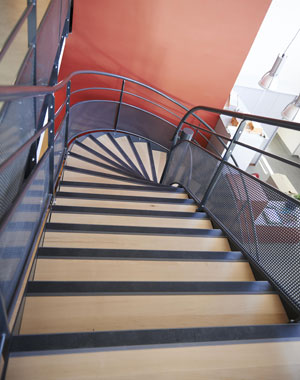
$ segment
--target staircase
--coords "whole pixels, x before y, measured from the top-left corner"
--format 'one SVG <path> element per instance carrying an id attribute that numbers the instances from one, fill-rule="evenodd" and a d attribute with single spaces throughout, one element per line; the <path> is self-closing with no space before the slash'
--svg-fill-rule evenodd
<path id="1" fill-rule="evenodd" d="M 181 187 L 159 185 L 167 155 L 164 149 L 130 135 L 94 133 L 77 139 L 70 149 L 56 196 L 27 289 L 25 301 L 12 345 L 6 379 L 38 380 L 73 379 L 300 379 L 299 363 L 300 341 L 291 339 L 298 325 L 288 324 L 288 318 L 279 296 L 267 281 L 256 281 L 249 264 L 241 252 L 232 250 L 229 242 L 220 229 L 215 229 L 205 213 L 197 211 L 197 206 Z"/>

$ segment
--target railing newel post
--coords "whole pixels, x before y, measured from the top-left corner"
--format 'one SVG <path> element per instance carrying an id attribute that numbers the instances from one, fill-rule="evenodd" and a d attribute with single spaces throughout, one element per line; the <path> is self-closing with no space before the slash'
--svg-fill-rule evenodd
<path id="1" fill-rule="evenodd" d="M 53 93 L 49 95 L 48 103 L 49 107 L 49 120 L 50 124 L 48 128 L 48 147 L 50 152 L 49 155 L 49 194 L 53 196 L 54 190 L 54 147 L 55 127 L 54 123 L 55 115 L 55 109 L 54 111 L 55 102 L 54 93 Z"/>

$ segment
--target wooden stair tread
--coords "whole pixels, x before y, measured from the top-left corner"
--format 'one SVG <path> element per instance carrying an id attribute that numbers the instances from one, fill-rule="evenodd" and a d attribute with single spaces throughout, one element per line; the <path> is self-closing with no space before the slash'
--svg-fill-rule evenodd
<path id="1" fill-rule="evenodd" d="M 145 142 L 134 142 L 134 144 L 139 155 L 143 163 L 148 175 L 151 181 L 153 178 L 150 161 L 149 156 L 147 143 Z"/>
<path id="2" fill-rule="evenodd" d="M 156 210 L 175 211 L 192 212 L 196 212 L 197 206 L 192 204 L 188 205 L 182 204 L 172 204 L 156 203 L 152 203 L 146 204 L 148 203 L 132 202 L 120 201 L 104 200 L 82 199 L 62 198 L 56 198 L 56 205 L 67 205 L 71 206 L 76 205 L 76 206 L 97 207 L 104 207 L 123 208 L 149 210 Z"/>
<path id="3" fill-rule="evenodd" d="M 21 334 L 36 334 L 83 331 L 99 331 L 174 328 L 219 326 L 252 325 L 273 324 L 287 322 L 287 318 L 278 295 L 274 294 L 210 295 L 203 295 L 115 295 L 69 296 L 27 297 L 22 321 Z"/>
<path id="4" fill-rule="evenodd" d="M 97 379 L 124 380 L 150 380 L 154 379 L 191 380 L 205 379 L 232 380 L 250 379 L 279 380 L 295 380 L 299 377 L 300 361 L 300 341 L 286 341 L 282 342 L 249 343 L 220 345 L 161 348 L 104 351 L 59 353 L 14 357 L 10 358 L 7 376 L 7 380 L 56 380 L 60 378 L 67 380 Z"/>
<path id="5" fill-rule="evenodd" d="M 214 251 L 229 251 L 230 247 L 226 238 L 221 237 L 213 238 L 204 237 L 168 236 L 155 236 L 154 240 L 152 235 L 128 235 L 104 234 L 98 233 L 92 235 L 88 233 L 46 232 L 44 242 L 44 247 L 49 247 L 100 248 L 123 249 L 155 249 L 160 250 L 164 249 L 169 250 L 180 250 L 193 251 L 197 250 Z"/>
<path id="6" fill-rule="evenodd" d="M 136 167 L 142 176 L 143 174 L 141 168 L 134 154 L 128 141 L 126 136 L 124 136 L 122 137 L 117 138 L 117 141 L 120 146 L 126 153 L 130 159 Z"/>
<path id="7" fill-rule="evenodd" d="M 139 196 L 148 196 L 162 198 L 162 197 L 166 198 L 170 198 L 187 199 L 188 197 L 186 193 L 167 192 L 159 192 L 143 190 L 144 189 L 138 190 L 132 190 L 124 189 L 126 190 L 118 189 L 102 189 L 83 187 L 72 187 L 61 185 L 60 187 L 60 191 L 69 191 L 83 193 L 106 194 L 124 195 Z"/>
<path id="8" fill-rule="evenodd" d="M 54 259 L 43 259 L 37 260 L 37 262 L 34 279 L 38 281 L 133 281 L 254 281 L 254 277 L 251 270 L 250 265 L 246 262 L 206 262 L 160 261 L 112 260 Z"/>
<path id="9" fill-rule="evenodd" d="M 158 182 L 160 181 L 164 168 L 166 161 L 167 154 L 164 152 L 159 151 L 155 150 L 152 150 L 153 157 L 154 159 L 157 176 Z"/>
<path id="10" fill-rule="evenodd" d="M 200 219 L 194 218 L 195 219 L 184 218 L 186 219 L 180 218 L 177 219 L 173 218 L 159 218 L 131 216 L 119 215 L 110 215 L 106 214 L 105 216 L 101 215 L 89 214 L 62 213 L 58 213 L 54 212 L 51 216 L 51 222 L 62 223 L 94 224 L 101 225 L 117 225 L 159 227 L 159 226 L 164 227 L 193 228 L 197 228 L 212 229 L 211 223 L 209 219 Z"/>

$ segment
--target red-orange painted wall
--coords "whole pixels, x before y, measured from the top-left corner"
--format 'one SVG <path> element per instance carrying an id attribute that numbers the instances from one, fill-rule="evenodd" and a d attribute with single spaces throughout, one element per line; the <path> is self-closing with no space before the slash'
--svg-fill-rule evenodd
<path id="1" fill-rule="evenodd" d="M 225 103 L 271 1 L 272 0 L 74 0 L 73 33 L 68 36 L 60 74 L 60 80 L 72 71 L 87 69 L 111 72 L 131 77 L 157 88 L 179 100 L 189 107 L 196 105 L 205 105 L 222 108 Z M 93 84 L 85 77 L 80 80 L 74 80 L 72 84 L 73 88 Z M 213 123 L 217 117 L 210 115 L 207 120 Z M 82 93 L 76 100 L 83 99 L 87 94 Z"/>

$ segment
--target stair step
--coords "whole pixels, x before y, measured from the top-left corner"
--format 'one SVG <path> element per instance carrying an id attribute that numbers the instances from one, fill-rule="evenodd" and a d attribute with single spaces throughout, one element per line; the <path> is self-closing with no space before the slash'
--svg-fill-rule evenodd
<path id="1" fill-rule="evenodd" d="M 75 143 L 72 148 L 69 154 L 72 156 L 74 153 L 82 157 L 88 158 L 101 164 L 107 165 L 129 175 L 137 175 L 133 171 L 126 167 L 118 163 L 112 159 L 92 149 L 84 144 L 81 143 L 77 141 L 75 141 Z"/>
<path id="2" fill-rule="evenodd" d="M 51 223 L 74 223 L 78 224 L 115 225 L 131 226 L 152 227 L 160 227 L 196 228 L 213 229 L 210 220 L 206 219 L 194 218 L 190 219 L 186 218 L 185 219 L 181 218 L 176 219 L 174 218 L 148 217 L 142 216 L 112 215 L 106 214 L 105 216 L 101 215 L 84 213 L 57 213 L 55 208 L 51 215 Z"/>
<path id="3" fill-rule="evenodd" d="M 149 177 L 152 182 L 153 180 L 153 176 L 152 172 L 151 163 L 150 161 L 148 147 L 146 142 L 134 142 L 134 144 L 139 155 L 143 163 Z"/>
<path id="4" fill-rule="evenodd" d="M 123 157 L 119 157 L 119 151 L 117 155 L 104 144 L 99 140 L 101 138 L 96 139 L 93 135 L 89 135 L 88 138 L 83 141 L 83 143 L 87 145 L 92 149 L 96 151 L 110 159 L 114 161 L 118 164 L 125 168 L 126 170 L 133 171 L 131 167 L 126 163 L 124 161 Z"/>
<path id="5" fill-rule="evenodd" d="M 114 189 L 121 190 L 140 191 L 141 189 L 140 185 L 111 184 L 83 182 L 73 181 L 60 181 L 60 186 L 77 187 L 95 188 L 102 189 Z M 164 194 L 165 193 L 170 194 L 170 195 L 174 193 L 178 194 L 182 194 L 186 195 L 185 190 L 182 188 L 171 186 L 162 185 L 158 186 L 154 184 L 144 185 L 142 189 L 144 191 L 155 192 Z"/>
<path id="6" fill-rule="evenodd" d="M 145 178 L 150 180 L 150 179 L 146 170 L 143 162 L 140 156 L 139 155 L 137 150 L 131 137 L 132 136 L 127 136 L 127 139 L 131 148 L 131 149 L 134 154 L 143 174 L 143 175 Z"/>
<path id="7" fill-rule="evenodd" d="M 217 229 L 184 228 L 162 227 L 150 227 L 119 225 L 107 225 L 87 224 L 65 223 L 56 223 L 52 222 L 50 223 L 46 223 L 46 231 L 67 232 L 104 233 L 113 234 L 154 235 L 163 236 L 165 235 L 174 237 L 179 236 L 194 236 L 217 237 L 222 237 L 224 236 L 222 231 Z"/>
<path id="8" fill-rule="evenodd" d="M 207 219 L 208 217 L 206 213 L 202 212 L 188 212 L 178 211 L 180 212 L 172 211 L 146 210 L 142 209 L 111 208 L 107 207 L 101 207 L 103 208 L 95 207 L 67 206 L 63 205 L 56 205 L 58 204 L 52 206 L 52 210 L 55 214 L 57 212 L 68 213 L 97 214 L 102 215 L 100 214 L 122 215 L 135 216 L 152 217 L 184 219 L 186 218 L 193 219 Z"/>
<path id="9" fill-rule="evenodd" d="M 104 164 L 92 159 L 83 157 L 74 153 L 70 152 L 66 162 L 66 165 L 88 170 L 96 171 L 100 173 L 104 173 L 116 175 L 124 177 L 133 178 L 138 178 L 138 176 L 133 174 L 133 173 L 130 174 L 123 171 L 107 164 Z"/>
<path id="10" fill-rule="evenodd" d="M 267 283 L 251 282 L 116 282 L 53 282 L 36 281 L 29 282 L 20 334 L 36 334 L 70 332 L 87 331 L 103 331 L 141 329 L 174 328 L 220 326 L 229 326 L 253 324 L 267 324 L 284 323 L 288 321 L 279 297 Z"/>
<path id="11" fill-rule="evenodd" d="M 39 259 L 46 258 L 60 258 L 64 259 L 68 258 L 81 259 L 79 258 L 88 259 L 122 259 L 126 260 L 130 259 L 139 260 L 156 260 L 197 261 L 247 261 L 241 252 L 233 251 L 175 251 L 171 251 L 165 250 L 161 251 L 155 250 L 128 250 L 120 249 L 116 250 L 108 249 L 93 249 L 71 248 L 59 248 L 39 247 L 38 254 Z"/>
<path id="12" fill-rule="evenodd" d="M 188 195 L 183 192 L 169 192 L 155 191 L 155 188 L 150 190 L 139 187 L 139 190 L 135 189 L 102 188 L 98 188 L 83 186 L 85 187 L 76 186 L 78 187 L 72 186 L 65 186 L 62 182 L 60 186 L 60 191 L 82 193 L 105 194 L 118 195 L 139 196 L 143 196 L 148 197 L 146 196 L 156 197 L 163 198 L 161 197 L 168 198 L 174 198 L 187 199 Z"/>
<path id="13" fill-rule="evenodd" d="M 230 247 L 228 241 L 225 237 L 209 237 L 189 236 L 188 238 L 185 236 L 155 236 L 155 240 L 153 235 L 117 234 L 86 233 L 52 232 L 48 231 L 45 235 L 44 240 L 44 246 L 47 247 L 93 248 L 112 249 L 132 249 L 133 247 L 136 249 L 149 249 L 177 251 L 179 250 L 194 251 L 229 251 Z"/>
<path id="14" fill-rule="evenodd" d="M 117 201 L 113 201 L 108 199 L 106 200 L 71 198 L 62 198 L 58 197 L 56 200 L 56 205 L 69 206 L 94 207 L 99 207 L 131 209 L 134 208 L 135 210 L 139 209 L 140 210 L 168 211 L 183 212 L 195 213 L 197 209 L 197 205 L 193 204 L 177 204 L 157 202 L 148 203 L 142 202 Z"/>
<path id="15" fill-rule="evenodd" d="M 7 375 L 7 380 L 57 380 L 63 376 L 64 380 L 85 379 L 137 380 L 168 379 L 180 380 L 211 379 L 225 380 L 256 379 L 289 380 L 298 378 L 300 361 L 299 353 L 300 349 L 299 326 L 293 325 L 275 325 L 270 326 L 246 326 L 178 329 L 83 333 L 25 336 L 15 337 L 12 348 L 17 355 L 10 358 Z M 218 344 L 218 339 L 226 343 Z M 27 351 L 33 351 L 29 357 Z M 44 350 L 38 355 L 38 350 Z M 130 346 L 129 350 L 123 349 Z"/>
<path id="16" fill-rule="evenodd" d="M 234 262 L 226 261 L 222 262 L 204 261 L 194 262 L 174 261 L 136 260 L 123 260 L 113 259 L 105 260 L 61 259 L 63 258 L 49 259 L 44 258 L 37 261 L 34 280 L 39 281 L 145 281 L 255 281 L 254 277 L 249 264 L 246 262 Z"/>
<path id="17" fill-rule="evenodd" d="M 135 166 L 137 168 L 141 175 L 143 175 L 143 172 L 137 159 L 133 151 L 127 138 L 127 136 L 122 136 L 117 139 L 117 142 L 121 148 L 125 151 L 131 161 Z"/>
<path id="18" fill-rule="evenodd" d="M 178 205 L 193 205 L 196 207 L 195 203 L 192 199 L 184 198 L 186 199 L 178 198 L 156 197 L 133 195 L 122 195 L 108 194 L 86 193 L 68 192 L 58 191 L 56 194 L 56 198 L 64 198 L 83 199 L 102 200 L 130 202 L 157 203 L 171 204 Z"/>
<path id="19" fill-rule="evenodd" d="M 155 164 L 157 175 L 158 183 L 160 180 L 166 163 L 167 156 L 167 153 L 155 150 L 152 151 L 152 152 Z"/>
<path id="20" fill-rule="evenodd" d="M 145 185 L 150 185 L 146 180 L 126 176 L 118 175 L 108 172 L 106 173 L 94 170 L 90 170 L 76 167 L 77 166 L 71 166 L 65 165 L 64 170 L 64 180 L 76 181 L 81 180 L 88 182 L 110 183 L 117 184 L 122 184 L 131 183 Z"/>
<path id="21" fill-rule="evenodd" d="M 116 138 L 111 134 L 109 133 L 108 132 L 107 136 L 116 149 L 120 152 L 122 157 L 123 157 L 124 162 L 126 162 L 136 173 L 140 173 L 137 166 L 134 163 L 130 158 L 127 153 L 120 145 L 118 142 L 118 141 L 120 137 Z"/>

